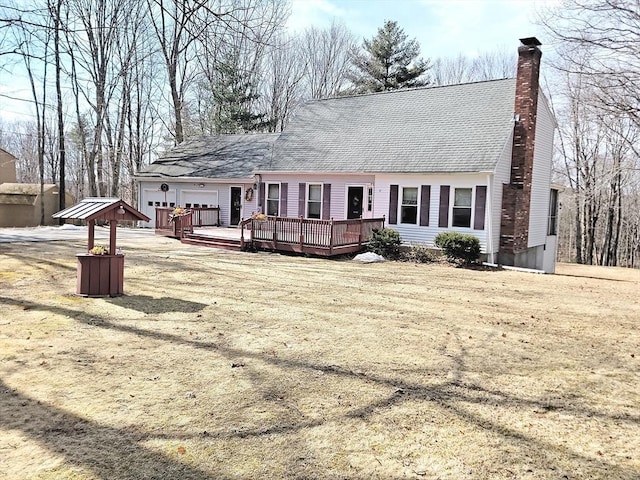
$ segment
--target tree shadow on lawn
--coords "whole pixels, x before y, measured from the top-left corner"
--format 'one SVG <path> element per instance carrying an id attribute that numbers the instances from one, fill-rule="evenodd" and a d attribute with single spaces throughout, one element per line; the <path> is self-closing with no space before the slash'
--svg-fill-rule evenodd
<path id="1" fill-rule="evenodd" d="M 163 480 L 170 478 L 194 480 L 231 478 L 218 474 L 214 475 L 175 460 L 140 445 L 148 435 L 116 428 L 106 427 L 32 398 L 12 389 L 0 379 L 0 428 L 5 431 L 12 430 L 19 431 L 50 451 L 65 458 L 68 463 L 91 470 L 101 479 L 127 478 L 139 478 Z"/>
<path id="2" fill-rule="evenodd" d="M 182 313 L 191 313 L 201 311 L 209 305 L 206 304 L 170 297 L 155 298 L 147 295 L 126 295 L 118 297 L 104 299 L 108 302 L 123 308 L 135 310 L 147 314 L 159 314 L 175 312 Z"/>
<path id="3" fill-rule="evenodd" d="M 73 318 L 77 321 L 86 324 L 209 351 L 213 350 L 231 360 L 240 358 L 251 359 L 275 365 L 284 369 L 319 371 L 327 374 L 346 377 L 393 390 L 391 394 L 378 400 L 354 409 L 343 417 L 364 419 L 406 401 L 420 401 L 435 404 L 445 411 L 456 416 L 472 426 L 499 436 L 509 445 L 521 451 L 539 469 L 550 469 L 557 473 L 575 468 L 595 469 L 606 473 L 609 478 L 626 479 L 640 478 L 640 471 L 634 468 L 622 466 L 582 454 L 568 446 L 557 445 L 537 438 L 482 416 L 464 408 L 464 404 L 486 405 L 534 410 L 544 412 L 553 410 L 576 417 L 594 418 L 637 426 L 640 422 L 640 415 L 622 415 L 610 414 L 577 405 L 571 405 L 560 399 L 552 405 L 547 401 L 522 398 L 497 390 L 491 390 L 476 384 L 463 381 L 461 374 L 466 367 L 462 356 L 454 357 L 455 373 L 453 380 L 442 384 L 430 385 L 414 384 L 404 380 L 357 372 L 334 365 L 315 364 L 294 359 L 282 358 L 225 346 L 212 342 L 192 340 L 173 334 L 147 330 L 128 325 L 122 325 L 103 318 L 97 325 L 91 322 L 96 317 L 85 318 L 84 314 L 71 309 L 0 297 L 0 303 L 25 305 L 32 309 L 44 310 Z M 207 432 L 206 436 L 217 438 L 243 438 L 277 434 L 286 434 L 340 419 L 331 417 L 312 421 L 308 419 L 255 429 L 241 429 L 230 432 Z M 153 438 L 178 439 L 194 438 L 203 434 L 186 435 L 169 433 L 153 436 Z M 106 435 L 121 434 L 119 430 L 104 428 Z M 97 434 L 94 441 L 103 443 Z M 130 443 L 135 444 L 135 438 L 131 436 Z M 91 425 L 87 420 L 78 419 Z M 156 467 L 152 461 L 151 468 Z M 196 478 L 187 476 L 181 478 Z"/>

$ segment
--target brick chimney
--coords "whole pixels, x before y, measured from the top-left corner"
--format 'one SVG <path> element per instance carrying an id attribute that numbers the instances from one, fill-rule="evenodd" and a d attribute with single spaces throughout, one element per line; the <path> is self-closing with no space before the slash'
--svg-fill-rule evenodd
<path id="1" fill-rule="evenodd" d="M 513 265 L 515 254 L 528 249 L 529 220 L 535 139 L 535 132 L 538 100 L 540 59 L 542 54 L 538 47 L 542 44 L 535 37 L 519 39 L 522 44 L 518 49 L 518 59 L 515 98 L 514 117 L 515 121 L 513 139 L 510 184 L 503 184 L 503 192 L 500 237 L 500 263 Z"/>

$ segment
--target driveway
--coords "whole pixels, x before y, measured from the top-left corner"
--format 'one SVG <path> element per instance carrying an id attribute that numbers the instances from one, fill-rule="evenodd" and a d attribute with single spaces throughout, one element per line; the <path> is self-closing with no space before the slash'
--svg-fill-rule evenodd
<path id="1" fill-rule="evenodd" d="M 20 228 L 0 228 L 0 243 L 36 242 L 64 240 L 86 240 L 88 237 L 87 227 L 67 224 L 60 226 L 51 226 Z M 146 228 L 134 228 L 118 227 L 117 232 L 117 239 L 124 239 L 149 238 L 154 236 L 154 229 Z M 95 236 L 96 242 L 108 242 L 109 236 L 109 227 L 95 227 Z"/>

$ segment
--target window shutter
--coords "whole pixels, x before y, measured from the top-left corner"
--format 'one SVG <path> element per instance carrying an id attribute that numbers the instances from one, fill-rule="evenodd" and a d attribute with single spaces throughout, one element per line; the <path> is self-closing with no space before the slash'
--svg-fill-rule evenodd
<path id="1" fill-rule="evenodd" d="M 485 216 L 486 200 L 487 186 L 476 186 L 476 194 L 474 214 L 474 230 L 483 230 L 485 225 Z"/>
<path id="2" fill-rule="evenodd" d="M 305 215 L 306 189 L 306 184 L 304 183 L 299 183 L 299 187 L 298 210 L 298 216 L 300 217 L 304 217 Z"/>
<path id="3" fill-rule="evenodd" d="M 287 210 L 288 188 L 288 183 L 281 183 L 280 190 L 280 216 L 284 217 L 288 217 Z"/>
<path id="4" fill-rule="evenodd" d="M 441 185 L 440 189 L 439 212 L 439 221 L 438 226 L 440 227 L 447 228 L 449 223 L 448 219 L 449 209 L 450 186 L 446 185 Z"/>
<path id="5" fill-rule="evenodd" d="M 390 185 L 389 210 L 389 219 L 388 224 L 397 224 L 398 206 L 398 197 L 399 185 Z"/>
<path id="6" fill-rule="evenodd" d="M 322 219 L 326 220 L 330 219 L 331 184 L 324 184 L 323 187 L 322 213 Z"/>
<path id="7" fill-rule="evenodd" d="M 430 185 L 422 185 L 421 188 L 420 213 L 420 226 L 429 226 L 429 220 L 430 198 Z"/>
<path id="8" fill-rule="evenodd" d="M 264 182 L 260 182 L 258 185 L 258 206 L 261 213 L 264 213 L 265 211 L 264 207 L 265 203 L 265 186 Z"/>

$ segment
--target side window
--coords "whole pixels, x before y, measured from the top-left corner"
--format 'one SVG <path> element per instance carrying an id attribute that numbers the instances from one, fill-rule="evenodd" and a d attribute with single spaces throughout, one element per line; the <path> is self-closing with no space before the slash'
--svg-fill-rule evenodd
<path id="1" fill-rule="evenodd" d="M 557 235 L 557 226 L 558 204 L 558 190 L 552 189 L 550 192 L 549 215 L 548 220 L 548 231 L 547 235 L 552 236 Z"/>
<path id="2" fill-rule="evenodd" d="M 469 228 L 471 226 L 472 206 L 472 188 L 455 188 L 454 195 L 453 215 L 452 224 L 453 227 L 465 227 Z"/>
<path id="3" fill-rule="evenodd" d="M 418 187 L 403 187 L 402 192 L 401 215 L 401 223 L 410 224 L 417 224 Z"/>
<path id="4" fill-rule="evenodd" d="M 267 184 L 266 213 L 271 216 L 279 216 L 280 191 L 280 184 Z"/>
<path id="5" fill-rule="evenodd" d="M 307 218 L 317 219 L 321 219 L 322 195 L 322 184 L 308 184 L 307 207 Z"/>

